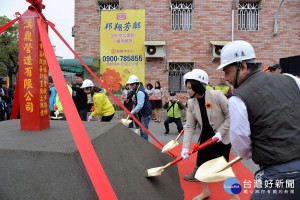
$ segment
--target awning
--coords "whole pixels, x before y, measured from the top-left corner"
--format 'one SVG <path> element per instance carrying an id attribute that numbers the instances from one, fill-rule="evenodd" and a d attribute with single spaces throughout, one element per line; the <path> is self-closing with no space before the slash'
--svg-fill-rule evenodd
<path id="1" fill-rule="evenodd" d="M 78 73 L 82 74 L 83 73 L 85 68 L 82 64 L 78 59 L 59 59 L 58 61 L 62 71 L 70 72 L 74 73 Z M 100 68 L 100 63 L 99 58 L 85 58 L 81 60 L 89 67 Z"/>
<path id="2" fill-rule="evenodd" d="M 156 46 L 160 45 L 164 45 L 167 43 L 164 41 L 146 41 L 145 40 L 144 45 L 149 45 L 147 46 L 151 45 Z"/>
<path id="3" fill-rule="evenodd" d="M 70 72 L 75 73 L 83 74 L 84 70 L 84 67 L 80 66 L 61 66 L 61 70 L 66 72 Z"/>
<path id="4" fill-rule="evenodd" d="M 232 41 L 210 41 L 211 44 L 217 46 L 224 46 Z"/>

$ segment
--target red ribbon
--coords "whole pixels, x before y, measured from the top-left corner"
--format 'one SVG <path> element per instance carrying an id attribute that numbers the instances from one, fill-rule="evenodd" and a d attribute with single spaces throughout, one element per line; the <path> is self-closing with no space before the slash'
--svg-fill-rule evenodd
<path id="1" fill-rule="evenodd" d="M 0 27 L 0 34 L 3 32 L 12 25 L 18 20 L 19 20 L 19 17 L 17 17 L 17 18 L 11 21 Z"/>
<path id="2" fill-rule="evenodd" d="M 93 72 L 82 60 L 76 53 L 68 44 L 64 39 L 58 32 L 55 28 L 55 25 L 49 21 L 48 20 L 48 24 L 57 35 L 65 44 L 71 51 L 75 56 L 82 64 L 86 69 L 86 70 L 90 72 L 90 73 L 94 78 L 94 79 L 98 81 L 99 85 L 100 83 L 102 88 L 103 87 L 112 97 L 124 110 L 146 133 L 151 137 L 162 147 L 164 146 L 154 137 L 154 136 L 147 128 L 134 117 L 131 113 L 119 100 L 108 88 L 104 83 L 100 81 L 100 80 Z M 171 156 L 176 158 L 177 156 L 173 154 L 170 152 L 168 152 Z"/>
<path id="3" fill-rule="evenodd" d="M 45 5 L 43 4 L 42 3 L 43 0 L 25 0 L 29 3 L 33 5 L 29 7 L 34 7 L 40 14 L 42 11 L 42 9 L 45 9 Z"/>
<path id="4" fill-rule="evenodd" d="M 53 80 L 62 104 L 66 117 L 68 123 L 72 134 L 84 164 L 95 189 L 99 199 L 107 199 L 112 200 L 117 199 L 116 195 L 105 173 L 94 149 L 83 124 L 80 118 L 71 96 L 69 93 L 66 83 L 54 52 L 46 30 L 42 22 L 41 17 L 37 19 L 40 34 L 45 54 L 46 59 L 52 75 L 53 75 Z"/>

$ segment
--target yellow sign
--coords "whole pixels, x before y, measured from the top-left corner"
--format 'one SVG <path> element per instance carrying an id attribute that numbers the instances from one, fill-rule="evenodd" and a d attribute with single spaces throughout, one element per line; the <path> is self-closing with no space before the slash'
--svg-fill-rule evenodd
<path id="1" fill-rule="evenodd" d="M 130 75 L 134 74 L 138 76 L 139 80 L 144 84 L 145 78 L 145 49 L 144 45 L 145 37 L 145 10 L 118 10 L 116 11 L 101 11 L 100 46 L 100 74 L 102 75 L 100 79 L 108 88 L 116 92 L 120 91 L 120 87 L 125 85 Z"/>

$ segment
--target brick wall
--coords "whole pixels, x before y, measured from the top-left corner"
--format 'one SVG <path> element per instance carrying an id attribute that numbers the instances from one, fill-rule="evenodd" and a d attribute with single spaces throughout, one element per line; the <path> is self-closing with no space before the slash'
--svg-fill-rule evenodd
<path id="1" fill-rule="evenodd" d="M 232 2 L 227 0 L 218 0 L 206 1 L 194 0 L 193 19 L 193 29 L 188 31 L 171 31 L 171 19 L 170 0 L 120 0 L 119 2 L 122 10 L 131 9 L 145 9 L 146 17 L 146 40 L 159 40 L 166 41 L 166 46 L 167 62 L 194 62 L 195 68 L 200 68 L 206 70 L 210 78 L 212 84 L 217 84 L 219 75 L 223 72 L 215 70 L 219 64 L 219 60 L 212 61 L 210 40 L 224 40 L 231 41 L 232 34 L 231 27 Z M 256 52 L 257 60 L 262 62 L 262 66 L 267 66 L 275 63 L 279 63 L 279 58 L 288 56 L 299 55 L 300 37 L 300 0 L 294 0 L 285 1 L 281 7 L 278 18 L 278 35 L 273 37 L 273 27 L 276 12 L 281 0 L 270 0 L 262 2 L 262 8 L 259 13 L 259 31 L 237 31 L 237 12 L 235 8 L 234 27 L 234 40 L 240 40 L 238 39 L 249 41 L 254 47 Z M 99 57 L 100 52 L 99 19 L 99 12 L 96 0 L 75 0 L 75 51 L 83 58 Z M 146 83 L 151 82 L 153 85 L 156 80 L 160 81 L 163 87 L 167 92 L 168 86 L 168 71 L 164 71 L 164 62 L 160 59 L 152 59 L 146 61 Z"/>

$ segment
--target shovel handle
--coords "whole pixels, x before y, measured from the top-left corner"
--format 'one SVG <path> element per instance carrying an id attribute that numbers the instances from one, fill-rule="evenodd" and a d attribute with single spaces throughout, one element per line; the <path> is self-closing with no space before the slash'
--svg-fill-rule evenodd
<path id="1" fill-rule="evenodd" d="M 200 145 L 196 148 L 192 150 L 187 154 L 190 155 L 198 151 L 203 148 L 215 143 L 218 141 L 218 138 L 213 139 L 211 138 L 207 140 L 207 141 Z M 183 159 L 184 158 L 180 156 L 180 157 L 171 162 L 164 166 L 164 169 L 169 167 L 177 163 Z"/>
<path id="2" fill-rule="evenodd" d="M 233 165 L 234 164 L 240 161 L 241 159 L 242 161 L 242 158 L 238 156 L 238 157 L 235 158 L 229 162 L 222 168 L 217 170 L 216 173 L 220 172 L 227 169 Z"/>
<path id="3" fill-rule="evenodd" d="M 228 163 L 228 165 L 232 165 L 240 161 L 241 159 L 242 161 L 242 158 L 238 156 L 239 157 L 237 157 Z"/>
<path id="4" fill-rule="evenodd" d="M 218 140 L 218 138 L 214 138 L 214 139 L 211 138 L 209 139 L 202 144 L 200 145 L 196 148 L 188 153 L 190 155 L 198 151 L 199 151 L 199 150 L 211 145 L 212 144 L 216 143 Z"/>
<path id="5" fill-rule="evenodd" d="M 180 133 L 175 140 L 175 141 L 179 141 L 177 140 L 183 135 L 184 131 L 184 128 Z"/>

